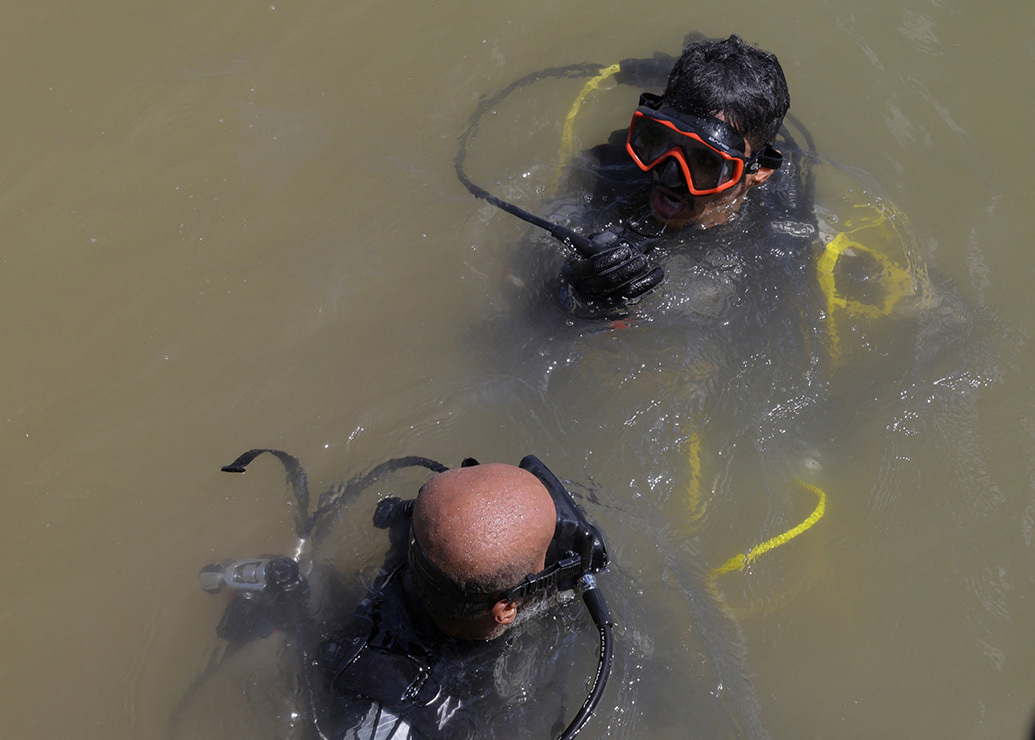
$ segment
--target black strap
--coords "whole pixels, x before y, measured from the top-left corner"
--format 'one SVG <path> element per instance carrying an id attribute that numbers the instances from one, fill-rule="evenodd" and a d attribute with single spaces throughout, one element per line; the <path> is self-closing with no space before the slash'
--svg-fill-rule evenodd
<path id="1" fill-rule="evenodd" d="M 577 578 L 584 570 L 581 558 L 576 554 L 571 554 L 550 566 L 535 574 L 529 575 L 517 585 L 505 592 L 503 597 L 509 602 L 550 588 L 557 588 L 563 577 L 572 580 Z"/>
<path id="2" fill-rule="evenodd" d="M 756 161 L 760 167 L 772 169 L 777 169 L 781 166 L 783 159 L 782 154 L 771 146 L 770 144 L 766 144 L 764 148 L 758 153 Z"/>
<path id="3" fill-rule="evenodd" d="M 222 472 L 244 473 L 247 466 L 256 458 L 265 452 L 279 458 L 287 474 L 287 482 L 291 485 L 297 505 L 295 517 L 296 521 L 296 533 L 301 537 L 310 524 L 308 515 L 309 507 L 308 476 L 298 459 L 283 451 L 272 449 L 256 448 L 242 454 L 230 464 L 221 468 Z"/>

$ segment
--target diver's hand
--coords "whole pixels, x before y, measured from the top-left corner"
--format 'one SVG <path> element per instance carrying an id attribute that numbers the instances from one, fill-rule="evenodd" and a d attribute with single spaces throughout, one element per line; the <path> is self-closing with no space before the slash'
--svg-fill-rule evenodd
<path id="1" fill-rule="evenodd" d="M 664 274 L 661 268 L 653 265 L 642 252 L 626 244 L 605 249 L 589 258 L 568 260 L 562 267 L 562 275 L 575 289 L 582 298 L 588 301 L 600 301 L 610 303 L 621 303 L 640 297 L 654 288 L 662 281 Z"/>

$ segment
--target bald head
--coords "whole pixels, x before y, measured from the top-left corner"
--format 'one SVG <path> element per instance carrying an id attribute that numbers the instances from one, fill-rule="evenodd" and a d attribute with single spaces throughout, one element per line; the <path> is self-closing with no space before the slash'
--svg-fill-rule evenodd
<path id="1" fill-rule="evenodd" d="M 545 555 L 555 530 L 556 510 L 549 492 L 534 474 L 515 466 L 503 464 L 485 464 L 445 471 L 431 479 L 422 487 L 416 502 L 413 518 L 414 534 L 428 558 L 456 583 L 476 585 L 482 588 L 503 589 L 515 585 L 527 575 L 538 572 L 544 567 Z"/>
<path id="2" fill-rule="evenodd" d="M 518 467 L 502 464 L 485 464 L 446 471 L 429 480 L 419 492 L 413 512 L 413 534 L 423 558 L 457 587 L 467 592 L 487 595 L 489 600 L 469 599 L 443 595 L 441 590 L 429 585 L 423 576 L 414 576 L 411 581 L 423 605 L 440 629 L 448 635 L 463 639 L 494 639 L 516 621 L 518 611 L 528 606 L 527 597 L 510 600 L 505 593 L 525 578 L 544 569 L 546 553 L 555 532 L 557 511 L 550 493 L 534 474 Z M 411 548 L 411 566 L 415 556 Z"/>

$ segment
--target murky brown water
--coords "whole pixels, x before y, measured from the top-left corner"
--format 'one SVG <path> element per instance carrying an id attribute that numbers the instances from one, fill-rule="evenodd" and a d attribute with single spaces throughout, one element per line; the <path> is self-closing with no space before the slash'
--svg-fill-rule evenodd
<path id="1" fill-rule="evenodd" d="M 196 570 L 210 560 L 290 549 L 292 519 L 275 462 L 259 464 L 243 479 L 218 472 L 240 452 L 259 445 L 287 449 L 308 465 L 314 492 L 400 454 L 513 461 L 535 451 L 561 475 L 597 489 L 617 568 L 609 586 L 622 627 L 615 676 L 586 737 L 1025 737 L 1034 705 L 1035 396 L 1029 376 L 1033 269 L 1026 136 L 1035 112 L 1030 76 L 1035 5 L 943 0 L 857 3 L 497 3 L 396 2 L 133 3 L 104 0 L 77 9 L 8 2 L 3 17 L 0 305 L 4 319 L 0 425 L 6 494 L 0 541 L 5 564 L 0 735 L 7 738 L 145 738 L 166 736 L 171 712 L 211 652 L 222 603 L 197 589 Z M 919 255 L 964 296 L 976 338 L 914 375 L 915 345 L 891 331 L 865 376 L 836 385 L 837 404 L 785 430 L 774 407 L 772 437 L 746 438 L 738 425 L 713 414 L 703 435 L 701 485 L 706 508 L 690 521 L 687 409 L 677 410 L 685 378 L 640 373 L 612 406 L 563 373 L 546 394 L 521 395 L 473 347 L 496 300 L 510 248 L 527 233 L 520 224 L 469 197 L 453 176 L 456 141 L 479 97 L 541 67 L 675 53 L 687 31 L 740 35 L 779 54 L 791 85 L 794 113 L 809 126 L 823 155 L 859 176 L 827 168 L 820 196 L 835 202 L 846 183 L 863 177 L 909 218 Z M 578 87 L 533 87 L 523 117 L 489 122 L 471 168 L 480 181 L 535 207 L 531 182 L 548 181 L 557 152 L 557 126 Z M 198 702 L 192 721 L 215 737 L 250 736 L 269 707 L 249 706 L 243 678 L 221 677 Z M 708 571 L 805 518 L 814 502 L 785 475 L 805 463 L 827 494 L 827 513 L 810 531 L 708 589 Z M 628 120 L 630 93 L 613 91 L 580 115 L 578 136 L 587 145 Z M 360 523 L 344 529 L 336 563 L 369 570 L 379 561 L 380 535 Z M 621 350 L 598 339 L 589 343 L 587 367 L 622 373 Z M 258 676 L 276 660 L 268 649 L 234 675 Z"/>

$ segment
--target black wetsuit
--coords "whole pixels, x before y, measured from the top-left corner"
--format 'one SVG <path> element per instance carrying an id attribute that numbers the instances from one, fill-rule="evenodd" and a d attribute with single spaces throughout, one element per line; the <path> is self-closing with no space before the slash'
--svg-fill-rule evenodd
<path id="1" fill-rule="evenodd" d="M 515 723 L 537 727 L 544 736 L 563 726 L 565 715 L 563 693 L 554 686 L 547 701 L 534 706 L 528 701 L 538 685 L 562 683 L 565 672 L 561 657 L 567 655 L 571 629 L 557 634 L 558 624 L 546 630 L 513 630 L 493 641 L 456 640 L 445 635 L 434 625 L 408 583 L 405 549 L 409 528 L 408 515 L 382 522 L 389 529 L 392 545 L 379 579 L 346 627 L 323 640 L 315 650 L 310 682 L 319 737 L 340 740 L 434 740 L 495 737 L 512 737 Z M 550 657 L 540 655 L 544 642 L 552 642 Z"/>
<path id="2" fill-rule="evenodd" d="M 588 236 L 604 248 L 626 242 L 665 269 L 666 277 L 656 291 L 662 299 L 646 299 L 636 313 L 651 315 L 659 302 L 666 311 L 676 310 L 707 317 L 730 318 L 730 304 L 749 288 L 771 290 L 794 283 L 809 262 L 811 242 L 816 230 L 804 156 L 785 143 L 776 145 L 787 153 L 784 163 L 767 182 L 750 190 L 740 209 L 729 223 L 705 229 L 690 226 L 679 229 L 668 228 L 651 216 L 649 204 L 652 176 L 635 166 L 625 149 L 626 131 L 615 131 L 608 142 L 587 151 L 573 164 L 565 190 L 575 194 L 552 205 L 550 218 Z M 562 286 L 561 301 L 579 311 L 579 297 L 571 285 Z"/>
<path id="3" fill-rule="evenodd" d="M 491 682 L 495 656 L 499 649 L 495 644 L 449 639 L 436 628 L 405 584 L 405 564 L 393 569 L 364 602 L 349 627 L 324 640 L 317 653 L 318 680 L 325 690 L 325 711 L 319 722 L 323 735 L 332 738 L 458 738 L 474 736 L 474 718 L 468 710 L 469 697 L 477 698 Z"/>
<path id="4" fill-rule="evenodd" d="M 651 216 L 649 205 L 651 175 L 639 170 L 624 149 L 625 131 L 613 134 L 610 141 L 585 152 L 571 165 L 561 196 L 541 210 L 545 216 L 605 245 L 624 240 L 642 251 L 666 273 L 658 288 L 629 305 L 599 307 L 586 303 L 562 277 L 562 264 L 572 256 L 554 238 L 535 230 L 515 251 L 496 313 L 485 325 L 484 345 L 492 349 L 487 361 L 502 374 L 519 372 L 524 384 L 541 392 L 548 387 L 600 388 L 600 403 L 610 406 L 621 393 L 617 388 L 647 365 L 681 370 L 680 404 L 697 408 L 746 367 L 772 359 L 771 372 L 787 378 L 767 378 L 762 385 L 797 385 L 803 381 L 802 370 L 820 348 L 815 336 L 822 304 L 812 269 L 817 227 L 806 185 L 808 155 L 795 152 L 786 142 L 775 142 L 784 155 L 783 165 L 763 184 L 749 190 L 735 219 L 713 228 L 667 228 Z M 621 341 L 613 341 L 613 332 L 621 331 Z"/>

